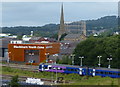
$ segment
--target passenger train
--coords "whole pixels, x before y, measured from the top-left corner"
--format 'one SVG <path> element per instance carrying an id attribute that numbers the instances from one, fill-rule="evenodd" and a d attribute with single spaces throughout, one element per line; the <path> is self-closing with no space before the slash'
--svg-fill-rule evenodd
<path id="1" fill-rule="evenodd" d="M 52 72 L 64 73 L 68 74 L 73 73 L 78 74 L 84 76 L 84 75 L 93 76 L 97 76 L 106 77 L 106 76 L 114 78 L 120 78 L 120 69 L 116 69 L 106 68 L 95 67 L 97 68 L 83 67 L 77 66 L 67 65 L 57 64 L 43 63 L 44 64 L 40 64 L 39 67 L 39 71 L 43 71 Z"/>

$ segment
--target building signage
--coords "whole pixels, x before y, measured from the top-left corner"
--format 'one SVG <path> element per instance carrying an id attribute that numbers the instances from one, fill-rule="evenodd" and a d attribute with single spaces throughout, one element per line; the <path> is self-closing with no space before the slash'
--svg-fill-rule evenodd
<path id="1" fill-rule="evenodd" d="M 35 48 L 40 49 L 40 48 L 44 49 L 44 47 L 42 46 L 15 46 L 12 48 Z"/>
<path id="2" fill-rule="evenodd" d="M 40 49 L 44 49 L 44 46 L 13 46 L 13 48 L 33 48 Z M 46 46 L 46 48 L 52 48 L 52 46 Z"/>

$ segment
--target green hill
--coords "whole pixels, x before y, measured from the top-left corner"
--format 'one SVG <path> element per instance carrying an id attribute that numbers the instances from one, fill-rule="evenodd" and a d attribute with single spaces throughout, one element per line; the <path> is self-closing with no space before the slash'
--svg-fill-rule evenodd
<path id="1" fill-rule="evenodd" d="M 26 26 L 22 26 L 8 27 L 2 27 L 2 32 L 5 33 L 9 33 L 18 35 L 29 34 L 30 34 L 30 31 L 34 31 L 34 34 L 37 36 L 51 36 L 58 32 L 59 26 L 59 24 L 46 24 L 48 25 L 34 27 Z M 98 19 L 94 20 L 86 20 L 86 24 L 87 30 L 96 30 L 109 29 L 107 30 L 111 29 L 115 29 L 113 28 L 117 27 L 118 20 L 117 22 L 118 18 L 115 16 L 104 16 L 106 17 L 102 17 Z"/>

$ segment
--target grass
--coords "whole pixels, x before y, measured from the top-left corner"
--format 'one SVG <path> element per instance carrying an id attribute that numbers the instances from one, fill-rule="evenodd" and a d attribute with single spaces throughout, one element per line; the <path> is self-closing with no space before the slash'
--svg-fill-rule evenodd
<path id="1" fill-rule="evenodd" d="M 57 76 L 60 77 L 64 77 L 64 80 L 67 81 L 71 82 L 72 83 L 67 83 L 64 85 L 118 85 L 118 78 L 103 77 L 97 76 L 94 77 L 80 76 L 77 74 L 67 74 L 57 73 Z M 53 78 L 55 81 L 56 73 L 48 72 L 38 72 L 40 73 L 36 72 L 30 72 L 26 70 L 17 69 L 8 67 L 2 67 L 2 71 L 1 69 L 0 72 L 2 72 L 2 74 L 7 75 L 15 75 L 24 76 L 38 78 L 44 78 L 51 79 L 53 76 Z"/>

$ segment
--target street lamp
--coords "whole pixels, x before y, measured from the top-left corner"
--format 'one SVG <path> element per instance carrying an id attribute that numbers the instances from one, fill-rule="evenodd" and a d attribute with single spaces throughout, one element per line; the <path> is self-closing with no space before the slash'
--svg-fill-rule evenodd
<path id="1" fill-rule="evenodd" d="M 56 60 L 58 56 L 58 54 L 54 54 L 53 56 L 55 57 L 55 63 L 56 65 Z"/>
<path id="2" fill-rule="evenodd" d="M 31 57 L 32 60 L 32 55 L 33 57 L 34 53 L 29 53 L 29 54 Z M 33 60 L 29 61 L 31 65 L 32 68 L 32 66 Z"/>
<path id="3" fill-rule="evenodd" d="M 85 57 L 81 56 L 83 57 L 78 57 L 81 59 L 81 63 L 80 66 L 82 66 L 82 59 Z"/>
<path id="4" fill-rule="evenodd" d="M 46 57 L 46 64 L 48 61 L 48 57 L 49 53 L 45 53 Z"/>
<path id="5" fill-rule="evenodd" d="M 100 68 L 101 63 L 100 65 L 100 58 L 103 56 L 97 56 L 98 59 L 99 57 L 99 61 L 98 65 Z"/>
<path id="6" fill-rule="evenodd" d="M 53 72 L 51 72 L 51 85 L 53 85 Z M 53 64 L 53 59 L 52 61 L 52 66 Z"/>
<path id="7" fill-rule="evenodd" d="M 8 66 L 10 61 L 10 56 L 11 52 L 8 52 L 8 56 L 7 60 Z"/>
<path id="8" fill-rule="evenodd" d="M 74 65 L 74 60 L 75 54 L 71 54 L 72 60 L 72 65 Z"/>
<path id="9" fill-rule="evenodd" d="M 57 84 L 57 67 L 54 67 L 55 70 L 56 68 L 56 79 L 55 84 Z"/>
<path id="10" fill-rule="evenodd" d="M 108 61 L 109 59 L 109 63 L 108 68 L 111 68 L 110 64 L 110 60 L 111 62 L 112 58 L 107 58 Z"/>

